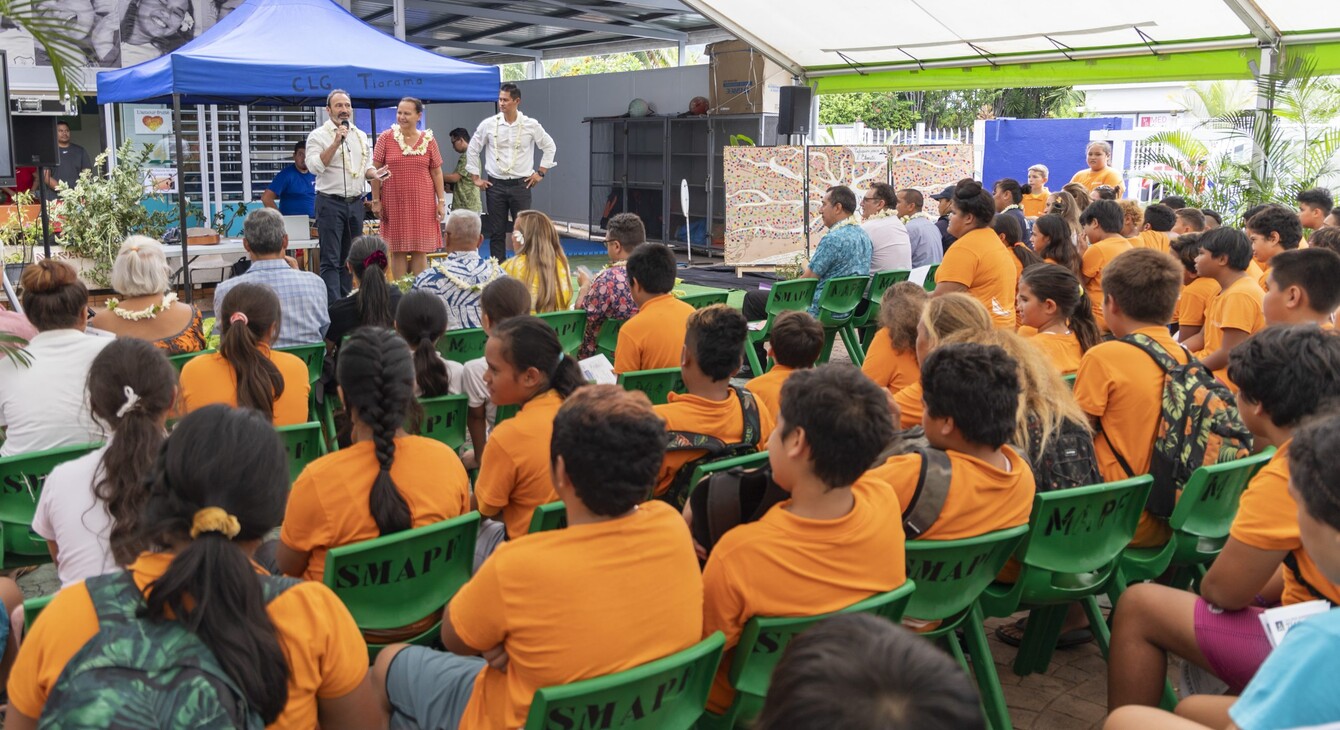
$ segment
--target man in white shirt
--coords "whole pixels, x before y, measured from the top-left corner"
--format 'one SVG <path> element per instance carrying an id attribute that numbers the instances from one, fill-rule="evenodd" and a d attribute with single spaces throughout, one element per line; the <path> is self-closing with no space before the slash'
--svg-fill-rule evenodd
<path id="1" fill-rule="evenodd" d="M 352 277 L 345 265 L 353 239 L 362 234 L 364 209 L 363 204 L 367 181 L 389 177 L 387 168 L 375 169 L 372 164 L 373 148 L 367 134 L 352 125 L 353 110 L 349 93 L 337 88 L 328 94 L 327 105 L 328 120 L 309 134 L 306 146 L 306 166 L 316 177 L 316 196 L 315 210 L 320 248 L 320 275 L 326 286 L 328 301 L 335 302 L 352 290 Z"/>
<path id="2" fill-rule="evenodd" d="M 906 228 L 897 215 L 897 201 L 894 189 L 886 183 L 874 183 L 866 192 L 860 202 L 861 213 L 863 218 L 862 227 L 872 240 L 873 250 L 870 272 L 891 270 L 911 270 L 911 242 Z"/>
<path id="3" fill-rule="evenodd" d="M 923 214 L 924 196 L 919 190 L 909 188 L 897 191 L 897 214 L 902 218 L 911 242 L 911 265 L 915 268 L 939 263 L 943 260 L 944 248 L 942 242 L 942 236 L 934 221 Z"/>
<path id="4" fill-rule="evenodd" d="M 481 121 L 466 150 L 467 163 L 466 169 L 474 178 L 474 184 L 485 191 L 490 255 L 499 261 L 506 259 L 506 239 L 510 220 L 514 220 L 516 214 L 531 207 L 531 189 L 555 166 L 556 144 L 538 121 L 520 113 L 518 109 L 521 97 L 519 89 L 514 83 L 502 83 L 498 99 L 500 113 Z M 536 146 L 543 152 L 540 166 L 534 168 L 534 153 Z M 485 145 L 490 149 L 483 155 Z"/>

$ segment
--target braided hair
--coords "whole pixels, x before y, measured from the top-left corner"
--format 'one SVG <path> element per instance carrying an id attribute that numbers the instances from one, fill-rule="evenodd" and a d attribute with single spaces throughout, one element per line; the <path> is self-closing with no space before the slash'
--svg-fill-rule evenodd
<path id="1" fill-rule="evenodd" d="M 388 329 L 364 327 L 355 331 L 342 346 L 337 369 L 337 380 L 352 418 L 370 427 L 379 468 L 371 489 L 368 506 L 382 536 L 405 530 L 412 526 L 409 506 L 397 489 L 391 475 L 396 449 L 394 438 L 405 423 L 415 401 L 414 394 L 415 373 L 409 349 L 404 340 Z"/>

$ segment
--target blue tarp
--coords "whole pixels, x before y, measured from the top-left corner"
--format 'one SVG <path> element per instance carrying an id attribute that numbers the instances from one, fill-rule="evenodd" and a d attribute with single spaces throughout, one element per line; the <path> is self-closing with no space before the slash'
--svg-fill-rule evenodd
<path id="1" fill-rule="evenodd" d="M 97 102 L 170 102 L 174 93 L 181 94 L 184 104 L 217 103 L 307 105 L 323 106 L 330 89 L 347 89 L 357 107 L 370 102 L 394 102 L 407 95 L 429 102 L 496 101 L 501 76 L 498 68 L 442 56 L 388 36 L 348 12 L 332 0 L 248 0 L 205 33 L 167 55 L 127 68 L 97 73 Z"/>

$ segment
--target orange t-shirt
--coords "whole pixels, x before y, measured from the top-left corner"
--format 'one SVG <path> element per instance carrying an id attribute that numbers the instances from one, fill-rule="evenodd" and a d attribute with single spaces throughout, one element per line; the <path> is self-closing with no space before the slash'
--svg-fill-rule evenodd
<path id="1" fill-rule="evenodd" d="M 290 493 L 280 538 L 285 545 L 296 551 L 310 553 L 309 563 L 302 577 L 307 580 L 322 581 L 327 549 L 374 539 L 381 535 L 370 511 L 369 501 L 373 482 L 379 471 L 373 441 L 363 441 L 319 458 L 307 466 L 296 480 Z M 395 454 L 390 473 L 397 490 L 409 505 L 412 527 L 421 527 L 459 516 L 469 511 L 470 480 L 460 460 L 451 448 L 434 440 L 412 435 L 395 438 Z"/>
<path id="2" fill-rule="evenodd" d="M 1074 333 L 1069 331 L 1064 334 L 1054 333 L 1036 333 L 1027 339 L 1046 355 L 1062 375 L 1067 375 L 1077 372 L 1082 355 L 1080 344 Z"/>
<path id="3" fill-rule="evenodd" d="M 632 317 L 619 330 L 615 354 L 614 371 L 619 374 L 644 370 L 675 367 L 680 365 L 685 339 L 688 318 L 695 311 L 693 306 L 666 293 L 646 301 Z"/>
<path id="4" fill-rule="evenodd" d="M 1085 279 L 1085 284 L 1091 303 L 1095 319 L 1101 332 L 1107 331 L 1102 309 L 1103 295 L 1101 272 L 1106 265 L 1120 254 L 1132 248 L 1130 241 L 1118 236 L 1105 239 L 1089 246 L 1082 258 L 1082 269 Z"/>
<path id="5" fill-rule="evenodd" d="M 1230 530 L 1230 536 L 1249 546 L 1266 551 L 1288 551 L 1293 554 L 1304 579 L 1334 604 L 1340 602 L 1340 587 L 1327 580 L 1307 553 L 1300 539 L 1297 504 L 1288 491 L 1289 471 L 1287 458 L 1289 442 L 1280 446 L 1270 460 L 1251 480 L 1240 498 L 1238 510 Z M 1281 602 L 1286 605 L 1312 600 L 1314 596 L 1297 579 L 1290 569 L 1284 569 L 1284 589 Z"/>
<path id="6" fill-rule="evenodd" d="M 901 508 L 897 498 L 887 485 L 866 475 L 851 486 L 854 502 L 851 512 L 833 521 L 802 518 L 789 511 L 790 499 L 773 507 L 758 521 L 740 525 L 724 534 L 711 553 L 704 570 L 703 636 L 719 630 L 725 634 L 727 653 L 722 660 L 708 702 L 708 709 L 719 714 L 728 708 L 735 694 L 728 679 L 735 647 L 747 621 L 754 616 L 779 617 L 809 616 L 839 610 L 873 595 L 891 590 L 906 582 Z"/>
<path id="7" fill-rule="evenodd" d="M 1179 300 L 1177 321 L 1179 325 L 1192 326 L 1204 326 L 1206 319 L 1206 314 L 1210 304 L 1220 291 L 1220 286 L 1216 280 L 1208 277 L 1198 277 L 1184 287 Z"/>
<path id="8" fill-rule="evenodd" d="M 290 587 L 267 604 L 267 612 L 277 632 L 278 639 L 289 665 L 288 698 L 282 714 L 268 729 L 309 729 L 317 726 L 318 718 L 317 700 L 341 698 L 360 686 L 368 670 L 367 650 L 362 635 L 349 612 L 330 589 L 319 583 L 306 582 Z M 86 585 L 82 582 L 69 585 L 54 597 L 44 612 L 44 619 L 30 627 L 9 678 L 8 691 L 11 705 L 26 716 L 37 718 L 65 665 L 99 630 L 98 619 Z M 140 589 L 162 576 L 174 556 L 166 553 L 144 553 L 128 567 Z"/>
<path id="9" fill-rule="evenodd" d="M 1248 276 L 1260 282 L 1268 267 L 1264 267 L 1253 258 L 1249 260 L 1248 266 L 1245 270 Z M 1261 288 L 1265 289 L 1266 288 L 1263 284 Z"/>
<path id="10" fill-rule="evenodd" d="M 559 500 L 552 486 L 549 448 L 555 415 L 562 404 L 562 399 L 557 392 L 550 390 L 536 396 L 524 404 L 515 416 L 495 426 L 486 444 L 475 486 L 475 495 L 480 507 L 499 513 L 506 526 L 509 538 L 514 539 L 528 532 L 534 509 L 540 505 Z"/>
<path id="11" fill-rule="evenodd" d="M 180 388 L 184 415 L 207 405 L 222 404 L 237 407 L 237 384 L 235 371 L 222 355 L 216 352 L 195 357 L 185 364 L 180 374 Z M 262 347 L 262 350 L 277 367 L 284 383 L 283 393 L 274 401 L 274 422 L 276 426 L 296 425 L 308 422 L 310 384 L 308 367 L 301 359 L 291 354 Z"/>
<path id="12" fill-rule="evenodd" d="M 1047 200 L 1051 192 L 1044 188 L 1042 192 L 1038 193 L 1028 193 L 1023 195 L 1021 203 L 1022 213 L 1028 218 L 1035 218 L 1044 214 Z"/>
<path id="13" fill-rule="evenodd" d="M 1163 253 L 1170 253 L 1170 239 L 1167 233 L 1155 231 L 1151 230 L 1147 230 L 1141 231 L 1138 236 L 1127 239 L 1133 247 L 1147 248 L 1159 251 Z"/>
<path id="14" fill-rule="evenodd" d="M 939 517 L 919 539 L 952 540 L 979 536 L 991 532 L 1024 524 L 1029 520 L 1036 487 L 1033 474 L 1026 460 L 1009 446 L 1002 446 L 1001 451 L 1009 461 L 1011 470 L 1007 471 L 967 454 L 951 450 L 947 451 L 951 466 L 951 477 L 948 495 Z M 910 505 L 916 492 L 921 466 L 921 454 L 912 453 L 892 457 L 867 472 L 866 477 L 874 477 L 889 484 L 897 496 L 900 505 Z"/>
<path id="15" fill-rule="evenodd" d="M 1263 304 L 1264 293 L 1253 277 L 1245 276 L 1235 281 L 1212 300 L 1207 311 L 1204 329 L 1203 348 L 1195 354 L 1202 359 L 1220 349 L 1223 344 L 1223 329 L 1235 329 L 1252 334 L 1265 327 Z M 1227 375 L 1227 366 L 1214 371 L 1215 376 L 1236 390 Z"/>
<path id="16" fill-rule="evenodd" d="M 764 374 L 747 381 L 746 387 L 767 409 L 775 418 L 780 412 L 780 392 L 785 382 L 796 369 L 776 364 L 771 370 Z"/>
<path id="17" fill-rule="evenodd" d="M 487 666 L 479 672 L 459 726 L 463 730 L 517 728 L 524 725 L 535 690 L 622 671 L 685 649 L 702 638 L 703 583 L 687 526 L 681 515 L 667 504 L 651 501 L 620 518 L 531 535 L 502 544 L 447 605 L 451 626 L 464 643 L 481 651 L 505 643 L 509 661 L 506 673 Z"/>
<path id="18" fill-rule="evenodd" d="M 894 395 L 894 399 L 900 410 L 900 428 L 906 429 L 921 424 L 924 410 L 924 392 L 918 377 L 917 381 L 898 391 Z"/>
<path id="19" fill-rule="evenodd" d="M 1099 186 L 1106 185 L 1116 188 L 1121 188 L 1123 184 L 1121 175 L 1114 168 L 1106 167 L 1096 172 L 1089 168 L 1083 169 L 1074 174 L 1070 182 L 1082 185 L 1091 192 Z M 1083 207 L 1089 201 L 1078 201 Z"/>
<path id="20" fill-rule="evenodd" d="M 1257 281 L 1263 292 L 1268 291 L 1269 289 L 1268 278 L 1269 280 L 1270 268 L 1268 265 L 1262 267 L 1262 272 L 1258 278 Z"/>
<path id="21" fill-rule="evenodd" d="M 1113 449 L 1120 453 L 1136 475 L 1148 474 L 1154 441 L 1160 419 L 1165 375 L 1161 367 L 1141 349 L 1123 342 L 1109 341 L 1094 346 L 1082 357 L 1074 388 L 1076 401 L 1084 411 L 1101 422 L 1101 432 L 1095 432 L 1094 440 L 1099 469 L 1105 481 L 1123 480 L 1129 477 L 1116 458 Z M 1164 544 L 1171 534 L 1166 522 L 1144 512 L 1131 545 L 1142 547 Z M 1176 343 L 1165 327 L 1148 327 L 1134 331 L 1150 337 L 1180 363 L 1188 361 L 1186 351 Z"/>
<path id="22" fill-rule="evenodd" d="M 1005 247 L 990 228 L 981 228 L 969 232 L 955 241 L 945 253 L 944 258 L 936 272 L 935 280 L 937 284 L 945 282 L 959 284 L 968 288 L 968 293 L 984 305 L 997 328 L 1014 330 L 1016 324 L 1014 311 L 1017 289 L 1017 258 Z"/>
<path id="23" fill-rule="evenodd" d="M 896 350 L 887 331 L 881 328 L 874 336 L 861 367 L 863 373 L 878 385 L 894 393 L 919 381 L 920 368 L 914 349 Z"/>
<path id="24" fill-rule="evenodd" d="M 652 407 L 665 422 L 667 430 L 700 433 L 713 436 L 727 444 L 738 443 L 743 437 L 744 424 L 742 407 L 733 389 L 723 401 L 714 401 L 692 394 L 669 393 L 669 402 Z M 670 486 L 680 467 L 703 455 L 702 451 L 686 450 L 666 453 L 655 490 L 656 495 L 663 494 Z M 768 439 L 775 424 L 775 416 L 769 407 L 759 398 L 755 398 L 760 420 L 758 451 L 766 450 Z"/>

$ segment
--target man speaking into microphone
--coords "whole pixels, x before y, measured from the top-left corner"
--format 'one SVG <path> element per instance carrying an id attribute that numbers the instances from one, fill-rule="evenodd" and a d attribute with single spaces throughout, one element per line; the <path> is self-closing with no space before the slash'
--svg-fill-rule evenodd
<path id="1" fill-rule="evenodd" d="M 386 179 L 391 173 L 384 167 L 379 169 L 372 167 L 372 148 L 367 135 L 351 124 L 353 112 L 350 96 L 344 90 L 336 89 L 329 93 L 327 99 L 328 120 L 309 134 L 306 149 L 306 165 L 315 176 L 316 199 L 315 208 L 320 249 L 320 274 L 326 286 L 328 302 L 336 302 L 352 290 L 352 276 L 345 265 L 353 239 L 362 234 L 364 211 L 363 201 L 368 181 Z"/>

